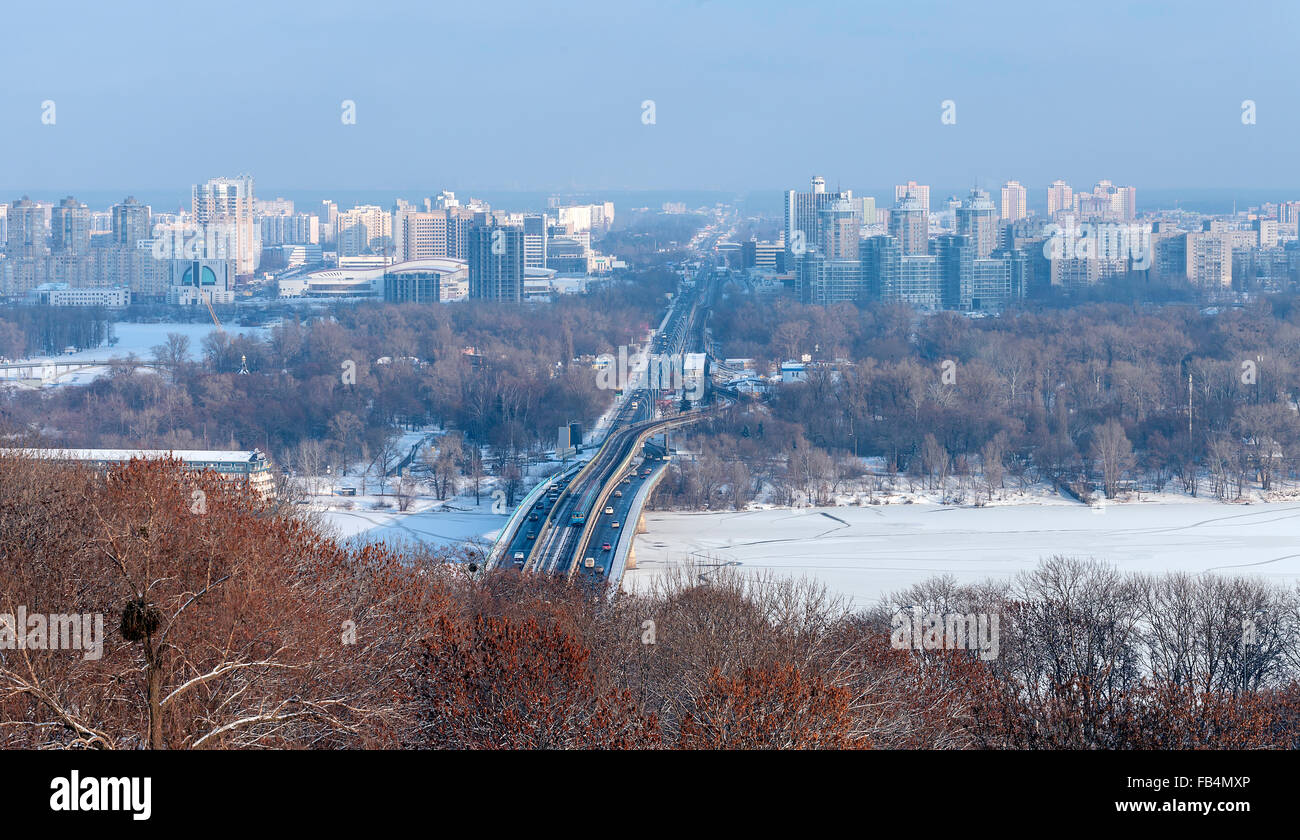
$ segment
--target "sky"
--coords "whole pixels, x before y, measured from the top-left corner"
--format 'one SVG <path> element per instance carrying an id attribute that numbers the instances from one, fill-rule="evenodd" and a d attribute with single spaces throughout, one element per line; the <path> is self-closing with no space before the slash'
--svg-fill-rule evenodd
<path id="1" fill-rule="evenodd" d="M 11 4 L 4 11 L 5 84 L 0 90 L 0 200 L 39 194 L 173 191 L 186 202 L 190 184 L 218 175 L 254 174 L 260 196 L 307 190 L 385 190 L 425 196 L 441 189 L 516 191 L 678 190 L 763 191 L 805 186 L 813 173 L 862 194 L 910 179 L 932 184 L 992 186 L 1013 178 L 1037 191 L 1058 177 L 1084 188 L 1103 178 L 1149 190 L 1294 188 L 1300 197 L 1300 4 L 1293 2 L 1180 2 L 1135 8 L 1120 2 L 725 2 L 718 0 L 575 2 L 355 2 L 272 0 L 157 4 L 122 1 Z M 1242 124 L 1243 100 L 1254 101 L 1255 124 Z M 955 125 L 941 122 L 945 99 L 955 104 Z M 344 100 L 355 103 L 355 125 L 342 121 Z M 654 123 L 644 120 L 646 100 L 654 101 Z"/>

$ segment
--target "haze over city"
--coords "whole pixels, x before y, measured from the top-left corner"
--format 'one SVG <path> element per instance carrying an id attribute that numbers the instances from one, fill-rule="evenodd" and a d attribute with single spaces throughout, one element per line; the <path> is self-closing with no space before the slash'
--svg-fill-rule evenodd
<path id="1" fill-rule="evenodd" d="M 0 189 L 34 192 L 183 190 L 201 172 L 257 172 L 267 191 L 483 189 L 529 191 L 632 189 L 778 190 L 814 171 L 837 172 L 844 183 L 874 189 L 915 176 L 950 190 L 1013 179 L 1034 185 L 1109 177 L 1155 189 L 1259 189 L 1300 186 L 1294 138 L 1300 134 L 1292 35 L 1299 12 L 1294 3 L 1179 3 L 1177 13 L 1125 3 L 909 3 L 903 4 L 736 2 L 415 4 L 334 2 L 300 5 L 238 1 L 220 6 L 137 3 L 20 4 L 6 11 L 6 29 L 35 33 L 9 43 L 8 60 L 17 68 L 1 92 Z M 356 103 L 356 123 L 340 123 L 342 101 Z M 956 124 L 940 124 L 943 101 L 955 102 Z M 1244 100 L 1257 103 L 1257 123 L 1241 123 Z M 40 121 L 46 100 L 57 104 L 57 124 Z M 655 101 L 656 122 L 642 124 L 642 102 Z"/>

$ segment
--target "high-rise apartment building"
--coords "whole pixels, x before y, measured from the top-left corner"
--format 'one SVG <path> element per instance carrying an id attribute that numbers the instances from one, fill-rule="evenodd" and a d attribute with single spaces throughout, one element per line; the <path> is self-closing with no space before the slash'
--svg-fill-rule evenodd
<path id="1" fill-rule="evenodd" d="M 1257 234 L 1257 240 L 1253 247 L 1264 248 L 1274 248 L 1278 246 L 1279 240 L 1278 220 L 1268 218 L 1260 218 L 1252 221 L 1251 225 L 1252 231 Z"/>
<path id="2" fill-rule="evenodd" d="M 88 207 L 68 196 L 52 209 L 50 237 L 50 248 L 52 253 L 70 256 L 85 256 L 90 249 L 91 215 Z"/>
<path id="3" fill-rule="evenodd" d="M 874 197 L 859 197 L 852 200 L 853 203 L 863 225 L 873 225 L 878 223 L 878 214 L 876 205 L 876 201 Z"/>
<path id="4" fill-rule="evenodd" d="M 469 228 L 468 245 L 468 274 L 469 298 L 474 299 L 513 302 L 522 302 L 524 285 L 524 229 L 519 226 L 498 225 L 489 219 L 484 222 L 474 224 Z"/>
<path id="5" fill-rule="evenodd" d="M 17 201 L 10 204 L 7 213 L 6 255 L 9 260 L 38 258 L 46 256 L 49 252 L 47 232 L 44 209 L 25 195 Z"/>
<path id="6" fill-rule="evenodd" d="M 900 202 L 910 194 L 919 201 L 924 211 L 928 214 L 930 210 L 930 187 L 927 185 L 921 185 L 914 181 L 909 181 L 905 184 L 895 186 L 895 199 L 896 203 Z"/>
<path id="7" fill-rule="evenodd" d="M 1122 221 L 1132 221 L 1136 216 L 1136 188 L 1130 186 L 1118 187 L 1108 180 L 1102 180 L 1095 185 L 1092 193 L 1079 193 L 1074 195 L 1075 211 L 1083 219 L 1094 218 Z"/>
<path id="8" fill-rule="evenodd" d="M 435 258 L 444 258 L 448 256 L 447 213 L 444 209 L 430 211 L 402 211 L 397 214 L 397 226 L 400 230 L 401 251 L 399 256 L 402 261 Z"/>
<path id="9" fill-rule="evenodd" d="M 1118 187 L 1112 202 L 1112 211 L 1122 220 L 1130 221 L 1136 219 L 1136 188 L 1131 186 Z"/>
<path id="10" fill-rule="evenodd" d="M 330 200 L 324 200 L 320 203 L 319 214 L 322 244 L 331 247 L 336 247 L 337 222 L 339 213 L 337 203 Z"/>
<path id="11" fill-rule="evenodd" d="M 975 250 L 976 258 L 982 259 L 989 257 L 997 246 L 997 226 L 996 209 L 987 192 L 973 187 L 967 197 L 956 211 L 956 234 L 968 237 Z"/>
<path id="12" fill-rule="evenodd" d="M 255 272 L 260 256 L 260 226 L 254 222 L 254 180 L 251 176 L 244 175 L 234 178 L 215 178 L 192 187 L 192 212 L 195 222 L 205 230 L 211 227 L 217 228 L 223 241 L 230 243 L 237 275 L 250 275 Z"/>
<path id="13" fill-rule="evenodd" d="M 320 245 L 320 230 L 318 217 L 312 214 L 296 213 L 287 215 L 266 215 L 260 219 L 261 239 L 263 247 L 286 245 Z"/>
<path id="14" fill-rule="evenodd" d="M 1001 195 L 1001 209 L 1000 218 L 1007 221 L 1014 221 L 1025 218 L 1028 214 L 1027 207 L 1027 189 L 1018 182 L 1013 180 L 1005 183 L 1002 188 Z"/>
<path id="15" fill-rule="evenodd" d="M 1230 232 L 1218 230 L 1207 230 L 1186 234 L 1185 257 L 1186 277 L 1192 284 L 1206 289 L 1217 288 L 1230 288 L 1232 283 L 1232 241 Z"/>
<path id="16" fill-rule="evenodd" d="M 614 217 L 614 206 L 612 202 L 603 202 L 595 204 L 556 206 L 556 215 L 560 224 L 571 225 L 574 233 L 590 232 L 601 235 L 607 232 L 612 225 Z"/>
<path id="17" fill-rule="evenodd" d="M 547 253 L 549 225 L 549 217 L 545 214 L 525 214 L 522 221 L 523 227 L 524 257 L 525 267 L 536 268 L 545 268 L 547 264 Z"/>
<path id="18" fill-rule="evenodd" d="M 798 262 L 796 268 L 797 293 L 803 302 L 825 305 L 835 303 L 856 301 L 865 298 L 859 244 L 861 226 L 857 210 L 849 198 L 837 198 L 819 212 L 818 228 L 821 238 L 815 250 L 804 255 Z"/>
<path id="19" fill-rule="evenodd" d="M 817 248 L 822 239 L 819 227 L 821 211 L 840 199 L 853 200 L 851 191 L 826 192 L 824 177 L 814 176 L 811 181 L 811 191 L 805 192 L 790 190 L 784 194 L 784 234 L 787 250 L 793 255 L 797 256 Z"/>
<path id="20" fill-rule="evenodd" d="M 1074 198 L 1072 188 L 1062 180 L 1055 180 L 1047 190 L 1047 212 L 1049 216 L 1059 212 L 1068 212 L 1074 210 Z"/>
<path id="21" fill-rule="evenodd" d="M 896 207 L 891 211 L 889 219 L 889 234 L 897 238 L 903 256 L 918 256 L 928 254 L 928 210 L 919 197 L 909 191 L 898 202 Z"/>
<path id="22" fill-rule="evenodd" d="M 829 260 L 857 260 L 859 256 L 860 221 L 850 200 L 840 197 L 819 212 L 819 228 L 821 239 L 818 246 L 821 253 Z"/>
<path id="23" fill-rule="evenodd" d="M 360 205 L 338 214 L 336 222 L 335 241 L 339 257 L 359 256 L 365 254 L 390 255 L 392 244 L 392 218 L 388 211 L 378 205 Z"/>
<path id="24" fill-rule="evenodd" d="M 111 210 L 111 242 L 115 245 L 135 248 L 139 242 L 152 238 L 151 208 L 147 205 L 142 204 L 132 196 L 128 196 L 124 201 L 113 206 Z"/>

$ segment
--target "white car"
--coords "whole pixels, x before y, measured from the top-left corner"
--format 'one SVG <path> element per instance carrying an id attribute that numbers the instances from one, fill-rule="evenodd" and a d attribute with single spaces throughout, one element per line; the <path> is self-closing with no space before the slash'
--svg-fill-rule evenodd
<path id="1" fill-rule="evenodd" d="M 613 515 L 615 510 L 611 507 L 606 507 L 604 511 L 605 515 Z"/>

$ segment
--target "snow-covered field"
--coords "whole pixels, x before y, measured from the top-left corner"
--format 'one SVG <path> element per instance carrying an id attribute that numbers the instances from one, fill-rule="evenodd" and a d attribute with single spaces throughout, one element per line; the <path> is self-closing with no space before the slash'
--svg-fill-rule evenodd
<path id="1" fill-rule="evenodd" d="M 331 509 L 320 514 L 334 534 L 342 538 L 359 538 L 367 542 L 381 542 L 396 546 L 406 543 L 420 543 L 435 547 L 455 545 L 468 539 L 491 543 L 509 516 L 492 514 L 492 499 L 486 496 L 476 508 L 473 498 L 459 498 L 449 505 L 435 504 L 426 499 L 415 502 L 407 513 L 398 512 L 395 506 L 390 510 L 355 509 L 349 510 Z M 356 501 L 358 509 L 370 500 L 363 498 Z M 393 504 L 392 496 L 386 501 Z"/>
<path id="2" fill-rule="evenodd" d="M 963 582 L 1009 577 L 1053 554 L 1093 557 L 1131 572 L 1156 573 L 1175 570 L 1261 576 L 1292 583 L 1300 580 L 1300 504 L 1150 503 L 1112 504 L 1100 510 L 1081 505 L 1007 505 L 979 508 L 961 508 L 927 504 L 763 510 L 721 513 L 646 512 L 647 533 L 638 536 L 634 545 L 638 568 L 624 576 L 625 588 L 634 589 L 671 565 L 731 563 L 746 571 L 818 579 L 859 607 L 869 606 L 885 594 L 932 576 L 950 574 Z"/>
<path id="3" fill-rule="evenodd" d="M 405 432 L 395 438 L 393 448 L 403 458 L 418 444 L 417 456 L 410 468 L 412 500 L 407 511 L 400 511 L 397 496 L 398 479 L 390 476 L 384 480 L 382 490 L 374 464 L 364 470 L 364 477 L 356 470 L 343 477 L 299 477 L 310 501 L 310 509 L 334 537 L 368 543 L 384 543 L 396 547 L 417 542 L 432 548 L 456 547 L 467 541 L 490 545 L 508 521 L 512 510 L 503 508 L 494 496 L 498 480 L 490 476 L 485 479 L 477 499 L 468 486 L 461 486 L 459 494 L 439 502 L 433 492 L 423 460 L 430 446 L 437 447 L 442 430 L 432 428 Z M 520 495 L 561 468 L 561 462 L 538 462 L 529 465 Z M 355 496 L 334 495 L 337 488 L 351 488 Z"/>

